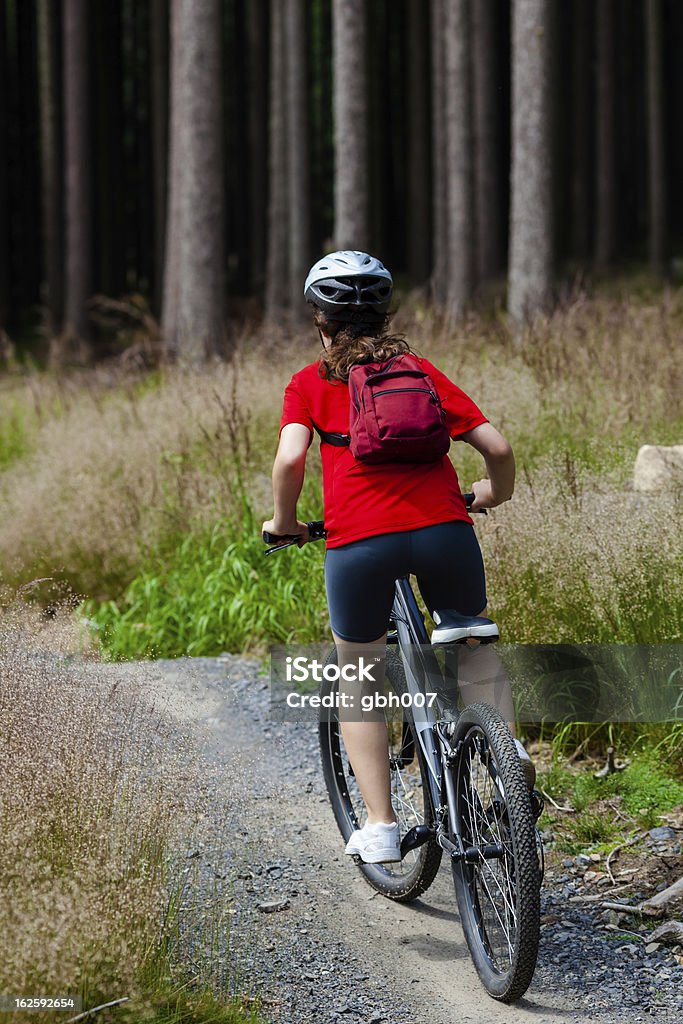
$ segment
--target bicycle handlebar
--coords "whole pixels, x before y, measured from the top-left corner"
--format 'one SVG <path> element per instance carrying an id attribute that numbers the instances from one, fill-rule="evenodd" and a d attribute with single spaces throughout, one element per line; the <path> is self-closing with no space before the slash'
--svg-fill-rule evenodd
<path id="1" fill-rule="evenodd" d="M 297 544 L 301 536 L 300 534 L 292 535 L 278 535 L 263 531 L 262 534 L 263 541 L 274 546 L 267 549 L 265 553 L 267 555 L 273 552 L 292 545 Z M 326 533 L 323 521 L 312 521 L 306 523 L 309 533 L 309 540 L 314 541 L 324 539 Z"/>
<path id="2" fill-rule="evenodd" d="M 277 535 L 263 530 L 262 535 L 264 543 L 274 545 L 265 550 L 266 555 L 298 543 L 302 535 Z M 323 521 L 311 521 L 306 524 L 308 528 L 310 541 L 317 541 L 325 538 L 326 532 Z M 476 496 L 472 492 L 468 492 L 463 495 L 468 513 Z M 477 514 L 487 514 L 487 509 L 479 509 Z"/>

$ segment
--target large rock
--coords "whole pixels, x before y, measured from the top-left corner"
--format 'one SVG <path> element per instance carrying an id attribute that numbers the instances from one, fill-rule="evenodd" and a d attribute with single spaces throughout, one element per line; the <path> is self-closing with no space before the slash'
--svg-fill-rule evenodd
<path id="1" fill-rule="evenodd" d="M 683 491 L 683 445 L 663 446 L 644 445 L 640 449 L 637 456 L 634 469 L 634 489 L 641 492 L 676 493 Z"/>

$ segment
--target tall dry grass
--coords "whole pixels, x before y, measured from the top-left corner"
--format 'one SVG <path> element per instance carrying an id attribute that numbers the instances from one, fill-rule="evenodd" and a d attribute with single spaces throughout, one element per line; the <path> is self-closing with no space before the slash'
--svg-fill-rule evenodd
<path id="1" fill-rule="evenodd" d="M 269 361 L 247 351 L 232 365 L 219 364 L 198 373 L 170 369 L 146 382 L 100 373 L 70 381 L 67 394 L 48 378 L 24 384 L 24 400 L 53 411 L 40 419 L 31 455 L 11 465 L 0 477 L 0 572 L 11 585 L 36 575 L 57 575 L 70 581 L 77 591 L 100 597 L 117 592 L 124 580 L 130 579 L 141 559 L 163 538 L 176 536 L 236 513 L 241 467 L 248 467 L 252 491 L 265 494 L 269 458 L 274 446 L 273 423 L 274 395 L 283 390 L 289 371 L 278 356 Z"/>
<path id="2" fill-rule="evenodd" d="M 116 1012 L 121 1020 L 177 1020 L 173 1012 L 158 1014 L 165 990 L 172 991 L 170 951 L 176 936 L 180 871 L 173 850 L 184 849 L 205 805 L 198 754 L 189 738 L 139 693 L 147 683 L 142 673 L 130 681 L 105 675 L 95 661 L 73 660 L 65 651 L 82 650 L 82 637 L 73 634 L 73 620 L 59 613 L 49 623 L 40 612 L 16 602 L 0 620 L 0 734 L 3 758 L 0 787 L 0 991 L 7 994 L 82 995 L 85 1008 L 126 996 L 131 1002 Z M 37 1015 L 32 1020 L 54 1020 L 54 1014 Z M 180 992 L 178 1007 L 190 1005 Z"/>
<path id="3" fill-rule="evenodd" d="M 453 329 L 438 319 L 430 308 L 408 303 L 395 320 L 417 349 L 437 361 L 476 401 L 511 441 L 518 459 L 519 481 L 515 500 L 479 526 L 487 554 L 491 599 L 521 636 L 536 636 L 543 619 L 531 613 L 541 605 L 585 609 L 587 600 L 616 639 L 626 616 L 624 602 L 639 594 L 638 580 L 653 564 L 680 573 L 675 544 L 681 505 L 634 502 L 630 496 L 630 474 L 639 444 L 680 442 L 683 429 L 681 406 L 683 297 L 673 290 L 640 298 L 578 298 L 552 316 L 535 322 L 517 348 L 502 319 L 474 317 Z M 171 558 L 183 538 L 225 522 L 238 540 L 245 493 L 258 517 L 269 514 L 269 473 L 284 385 L 292 372 L 317 355 L 317 337 L 312 330 L 291 338 L 283 332 L 243 337 L 234 364 L 218 364 L 196 373 L 169 369 L 147 378 L 117 378 L 108 371 L 60 382 L 30 378 L 31 400 L 42 412 L 32 453 L 0 472 L 0 571 L 8 582 L 20 582 L 35 575 L 62 575 L 79 592 L 100 598 L 115 597 L 153 555 Z M 464 444 L 451 451 L 464 486 L 482 474 L 481 459 Z M 314 475 L 320 469 L 314 444 L 309 462 Z M 653 584 L 651 571 L 643 593 L 649 602 Z M 556 632 L 571 629 L 569 612 Z M 620 594 L 617 617 L 609 609 Z M 527 630 L 522 621 L 527 614 L 534 620 Z"/>

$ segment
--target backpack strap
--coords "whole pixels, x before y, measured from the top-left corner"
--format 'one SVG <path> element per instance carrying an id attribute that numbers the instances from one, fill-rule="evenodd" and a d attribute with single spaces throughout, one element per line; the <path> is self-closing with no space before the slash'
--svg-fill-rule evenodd
<path id="1" fill-rule="evenodd" d="M 316 425 L 314 424 L 315 430 L 319 435 L 322 442 L 338 447 L 348 447 L 350 443 L 350 435 L 334 432 L 330 432 L 324 431 Z"/>

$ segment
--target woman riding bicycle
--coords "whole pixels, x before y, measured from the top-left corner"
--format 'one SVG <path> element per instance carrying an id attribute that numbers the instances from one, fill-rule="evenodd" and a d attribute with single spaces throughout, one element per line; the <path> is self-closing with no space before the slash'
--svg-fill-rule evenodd
<path id="1" fill-rule="evenodd" d="M 357 660 L 365 645 L 384 645 L 396 578 L 414 573 L 427 610 L 452 609 L 466 616 L 482 616 L 486 608 L 485 576 L 481 552 L 453 466 L 447 455 L 432 461 L 366 463 L 355 458 L 347 444 L 334 442 L 349 430 L 349 373 L 354 364 L 379 363 L 403 354 L 411 354 L 436 387 L 450 437 L 471 444 L 484 458 L 488 476 L 473 483 L 471 512 L 495 507 L 513 496 L 515 465 L 511 448 L 471 399 L 430 362 L 414 355 L 403 337 L 390 333 L 388 310 L 392 292 L 392 276 L 378 259 L 359 251 L 337 251 L 318 261 L 310 270 L 304 288 L 323 347 L 321 357 L 295 374 L 285 390 L 279 445 L 273 468 L 274 516 L 262 529 L 285 540 L 298 535 L 300 545 L 308 540 L 308 526 L 297 519 L 297 502 L 303 485 L 306 455 L 316 430 L 321 436 L 326 540 L 325 579 L 331 626 L 340 666 Z M 400 836 L 390 798 L 390 780 L 386 723 L 380 720 L 341 721 L 344 744 L 367 809 L 367 823 L 350 837 L 345 852 L 372 864 L 400 860 Z M 458 682 L 464 703 L 494 702 L 514 733 L 514 712 L 509 681 L 492 646 L 473 643 L 459 649 Z M 530 789 L 536 772 L 520 741 L 515 740 Z"/>

